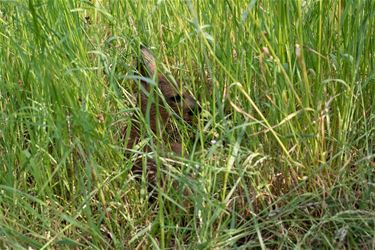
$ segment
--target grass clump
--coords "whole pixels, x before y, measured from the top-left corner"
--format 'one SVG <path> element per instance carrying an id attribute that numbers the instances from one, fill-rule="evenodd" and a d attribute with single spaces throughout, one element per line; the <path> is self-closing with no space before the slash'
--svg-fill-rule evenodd
<path id="1" fill-rule="evenodd" d="M 30 1 L 0 1 L 0 247 L 5 248 L 159 248 L 209 249 L 214 248 L 342 248 L 372 249 L 375 245 L 374 154 L 375 96 L 375 28 L 374 1 L 191 1 L 93 1 Z M 170 71 L 197 100 L 202 110 L 197 116 L 196 124 L 191 129 L 176 118 L 175 125 L 190 156 L 186 159 L 159 152 L 158 145 L 165 142 L 158 136 L 150 135 L 146 120 L 142 119 L 135 101 L 134 69 L 140 43 L 149 45 L 163 66 L 164 72 Z M 124 149 L 124 128 L 135 122 L 142 128 L 144 143 L 155 149 L 152 155 L 163 166 L 161 174 L 190 188 L 192 194 L 187 197 L 168 180 L 158 188 L 155 202 L 149 202 L 146 183 L 135 181 L 130 169 L 142 152 L 142 148 Z"/>

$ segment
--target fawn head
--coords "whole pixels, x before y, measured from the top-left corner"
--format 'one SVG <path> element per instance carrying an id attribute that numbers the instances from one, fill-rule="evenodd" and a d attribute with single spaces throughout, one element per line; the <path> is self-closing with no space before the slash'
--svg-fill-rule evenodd
<path id="1" fill-rule="evenodd" d="M 166 102 L 173 110 L 177 114 L 186 122 L 191 125 L 193 117 L 195 111 L 198 107 L 194 98 L 187 91 L 182 88 L 179 88 L 179 83 L 175 81 L 173 82 L 168 79 L 162 74 L 158 73 L 156 69 L 156 60 L 150 50 L 143 46 L 141 46 L 141 61 L 138 66 L 140 72 L 144 77 L 155 78 L 157 86 L 161 92 Z M 160 99 L 158 105 L 152 104 L 150 108 L 150 125 L 152 130 L 156 131 L 156 122 L 154 118 L 159 113 L 160 117 L 164 123 L 168 121 L 170 112 L 167 111 L 167 108 Z M 147 105 L 146 105 L 148 97 L 143 93 L 141 96 L 141 108 L 143 113 L 145 113 L 147 109 Z M 145 81 L 141 80 L 144 88 L 149 91 L 150 89 L 150 84 Z"/>

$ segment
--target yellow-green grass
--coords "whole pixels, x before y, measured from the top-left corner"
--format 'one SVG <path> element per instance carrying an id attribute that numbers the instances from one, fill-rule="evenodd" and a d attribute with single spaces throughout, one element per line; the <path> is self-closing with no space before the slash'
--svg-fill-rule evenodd
<path id="1" fill-rule="evenodd" d="M 156 248 L 216 249 L 231 248 L 373 249 L 375 245 L 374 151 L 375 147 L 375 0 L 284 1 L 206 0 L 202 1 L 70 0 L 22 0 L 8 1 L 0 0 L 0 248 L 16 249 L 85 248 L 89 249 Z M 160 63 L 163 72 L 171 72 L 184 88 L 193 93 L 202 109 L 192 128 L 175 118 L 175 123 L 190 157 L 186 160 L 160 151 L 161 135 L 152 135 L 135 102 L 135 63 L 141 43 L 150 47 Z M 133 120 L 141 128 L 143 141 L 154 149 L 155 153 L 147 155 L 159 161 L 159 177 L 169 176 L 163 185 L 159 185 L 154 200 L 149 202 L 146 181 L 136 181 L 130 171 L 135 160 L 142 155 L 142 147 L 125 150 L 124 131 Z M 172 187 L 172 179 L 191 188 L 193 195 L 186 197 Z M 189 207 L 183 206 L 188 199 Z"/>

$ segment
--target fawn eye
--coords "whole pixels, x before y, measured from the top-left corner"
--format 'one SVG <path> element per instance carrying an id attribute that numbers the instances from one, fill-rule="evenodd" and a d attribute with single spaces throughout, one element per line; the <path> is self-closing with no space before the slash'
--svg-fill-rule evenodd
<path id="1" fill-rule="evenodd" d="M 170 97 L 171 100 L 175 102 L 180 102 L 182 98 L 181 95 L 177 94 L 177 95 Z"/>

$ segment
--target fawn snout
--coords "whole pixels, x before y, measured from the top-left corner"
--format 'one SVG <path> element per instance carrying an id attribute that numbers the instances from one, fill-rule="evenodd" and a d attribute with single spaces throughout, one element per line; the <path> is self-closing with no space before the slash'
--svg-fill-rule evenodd
<path id="1" fill-rule="evenodd" d="M 188 93 L 185 93 L 181 94 L 176 94 L 167 99 L 168 104 L 176 113 L 182 117 L 184 121 L 191 125 L 192 125 L 193 118 L 198 111 L 199 113 L 199 107 L 194 97 L 193 97 Z"/>

